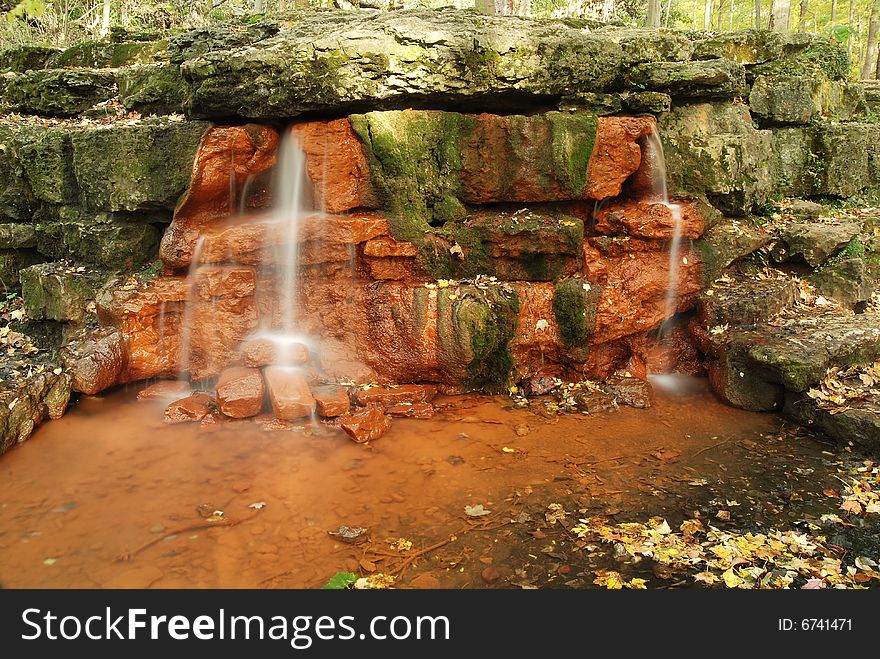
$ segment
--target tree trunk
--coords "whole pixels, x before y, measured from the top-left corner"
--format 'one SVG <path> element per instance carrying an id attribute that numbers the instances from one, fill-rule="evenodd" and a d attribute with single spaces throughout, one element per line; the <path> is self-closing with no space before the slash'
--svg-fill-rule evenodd
<path id="1" fill-rule="evenodd" d="M 848 55 L 851 59 L 852 57 L 854 38 L 853 39 L 854 32 L 854 0 L 849 0 L 849 13 L 848 24 L 849 28 L 848 49 Z"/>
<path id="2" fill-rule="evenodd" d="M 761 29 L 762 25 L 762 0 L 755 0 L 754 4 L 755 14 L 755 29 Z"/>
<path id="3" fill-rule="evenodd" d="M 264 14 L 264 4 L 263 0 L 254 0 L 253 5 L 252 13 L 256 15 L 257 14 Z"/>
<path id="4" fill-rule="evenodd" d="M 711 27 L 711 18 L 712 0 L 705 0 L 704 21 L 704 31 L 710 31 Z"/>
<path id="5" fill-rule="evenodd" d="M 660 28 L 661 4 L 661 0 L 648 0 L 647 8 L 646 23 L 646 28 Z"/>
<path id="6" fill-rule="evenodd" d="M 808 0 L 800 0 L 799 7 L 799 32 L 806 32 L 806 24 L 808 9 Z"/>
<path id="7" fill-rule="evenodd" d="M 861 69 L 861 79 L 865 80 L 876 79 L 878 52 L 878 31 L 880 28 L 880 2 L 875 2 L 871 12 L 865 55 Z"/>
<path id="8" fill-rule="evenodd" d="M 664 26 L 669 29 L 670 21 L 671 8 L 673 0 L 668 0 L 666 7 Z"/>
<path id="9" fill-rule="evenodd" d="M 831 7 L 831 14 L 830 18 L 831 24 L 833 27 L 836 23 L 837 0 L 832 0 Z"/>
<path id="10" fill-rule="evenodd" d="M 103 12 L 100 32 L 100 36 L 105 37 L 109 34 L 110 29 L 111 9 L 111 0 L 103 0 Z"/>
<path id="11" fill-rule="evenodd" d="M 729 31 L 733 32 L 734 18 L 735 4 L 735 0 L 731 0 L 730 8 L 729 21 Z"/>
<path id="12" fill-rule="evenodd" d="M 477 12 L 488 15 L 495 15 L 495 4 L 494 0 L 475 0 L 475 8 Z"/>
<path id="13" fill-rule="evenodd" d="M 788 32 L 790 28 L 791 0 L 774 0 L 771 11 L 770 27 L 775 31 L 780 32 Z"/>

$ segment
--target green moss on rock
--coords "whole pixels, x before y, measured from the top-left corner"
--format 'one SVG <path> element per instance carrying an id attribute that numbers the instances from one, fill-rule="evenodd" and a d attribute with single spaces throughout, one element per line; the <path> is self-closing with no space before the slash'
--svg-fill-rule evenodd
<path id="1" fill-rule="evenodd" d="M 492 289 L 483 292 L 479 297 L 469 297 L 453 302 L 453 321 L 457 328 L 471 338 L 471 348 L 473 356 L 469 369 L 470 375 L 469 385 L 477 389 L 495 393 L 504 392 L 509 383 L 513 367 L 513 358 L 509 345 L 516 331 L 519 309 L 519 301 L 516 294 L 498 289 Z"/>
<path id="2" fill-rule="evenodd" d="M 104 211 L 130 211 L 164 209 L 173 209 L 189 184 L 192 166 L 200 139 L 209 126 L 206 122 L 184 122 L 161 119 L 152 119 L 132 125 L 116 125 L 86 129 L 72 133 L 73 165 L 80 188 L 82 205 L 86 209 Z"/>
<path id="3" fill-rule="evenodd" d="M 582 347 L 595 329 L 597 304 L 600 296 L 599 288 L 590 284 L 581 278 L 571 278 L 559 281 L 556 285 L 552 304 L 554 313 L 565 348 L 572 349 Z"/>
<path id="4" fill-rule="evenodd" d="M 127 221 L 101 214 L 95 217 L 40 223 L 36 227 L 39 252 L 57 259 L 71 259 L 120 271 L 133 271 L 155 258 L 160 236 L 159 230 L 154 225 Z"/>
<path id="5" fill-rule="evenodd" d="M 20 73 L 30 70 L 46 68 L 50 59 L 61 51 L 55 48 L 36 45 L 16 45 L 0 50 L 0 70 L 7 70 Z"/>
<path id="6" fill-rule="evenodd" d="M 113 98 L 116 94 L 116 81 L 114 72 L 80 69 L 42 69 L 19 74 L 7 81 L 5 96 L 5 101 L 22 112 L 52 116 L 65 117 L 75 116 L 99 103 Z"/>
<path id="7" fill-rule="evenodd" d="M 107 277 L 105 273 L 84 270 L 63 263 L 43 263 L 20 270 L 20 278 L 25 308 L 28 318 L 36 320 L 47 320 L 80 323 L 86 316 L 86 307 L 89 301 L 94 299 L 96 293 L 105 282 Z"/>
<path id="8" fill-rule="evenodd" d="M 7 292 L 15 292 L 20 290 L 19 271 L 27 267 L 45 260 L 37 251 L 30 249 L 0 249 L 0 293 Z"/>
<path id="9" fill-rule="evenodd" d="M 144 114 L 167 114 L 184 112 L 189 87 L 181 74 L 177 65 L 166 63 L 153 63 L 125 67 L 117 72 L 120 100 L 126 108 Z"/>
<path id="10" fill-rule="evenodd" d="M 152 62 L 166 57 L 167 43 L 163 41 L 149 42 L 140 41 L 120 42 L 94 41 L 82 41 L 62 51 L 56 53 L 48 60 L 48 66 L 53 68 L 76 67 L 99 68 L 116 68 L 131 64 Z"/>

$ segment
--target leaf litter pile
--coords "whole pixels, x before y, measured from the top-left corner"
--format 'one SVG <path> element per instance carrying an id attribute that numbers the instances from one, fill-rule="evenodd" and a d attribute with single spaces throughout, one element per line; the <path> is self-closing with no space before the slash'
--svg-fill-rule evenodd
<path id="1" fill-rule="evenodd" d="M 741 530 L 720 528 L 697 513 L 673 527 L 663 517 L 653 517 L 644 522 L 612 522 L 604 516 L 581 517 L 567 532 L 574 538 L 574 549 L 589 557 L 606 555 L 631 569 L 645 562 L 661 579 L 683 578 L 677 585 L 702 584 L 712 587 L 747 589 L 858 589 L 880 586 L 880 568 L 875 556 L 860 555 L 835 544 L 839 529 L 861 525 L 880 512 L 880 467 L 873 461 L 841 463 L 835 477 L 843 486 L 838 490 L 826 488 L 821 495 L 839 501 L 839 513 L 826 513 L 817 517 L 808 515 L 792 529 Z M 592 584 L 609 589 L 645 589 L 649 580 L 624 575 L 625 568 L 592 570 Z M 728 510 L 719 510 L 716 519 L 730 521 Z M 739 505 L 738 501 L 728 500 L 720 503 L 728 508 Z M 703 478 L 690 482 L 694 487 L 708 484 Z"/>

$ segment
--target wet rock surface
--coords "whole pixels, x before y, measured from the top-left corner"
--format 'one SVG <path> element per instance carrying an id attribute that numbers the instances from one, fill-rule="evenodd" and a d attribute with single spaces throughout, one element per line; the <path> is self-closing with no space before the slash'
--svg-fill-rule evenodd
<path id="1" fill-rule="evenodd" d="M 164 417 L 165 423 L 170 424 L 184 423 L 201 421 L 218 408 L 214 398 L 209 394 L 202 392 L 196 392 L 186 397 L 171 403 L 165 408 Z"/>
<path id="2" fill-rule="evenodd" d="M 335 417 L 344 415 L 349 412 L 351 404 L 348 389 L 345 387 L 329 385 L 318 387 L 312 387 L 311 391 L 316 403 L 316 412 L 322 417 Z"/>
<path id="3" fill-rule="evenodd" d="M 231 367 L 220 373 L 216 388 L 216 398 L 219 409 L 224 415 L 234 418 L 245 418 L 257 415 L 263 408 L 265 392 L 263 377 L 259 369 L 244 367 Z"/>
<path id="4" fill-rule="evenodd" d="M 79 336 L 66 345 L 62 353 L 65 370 L 70 374 L 72 387 L 74 391 L 86 394 L 96 394 L 118 383 L 126 367 L 128 352 L 124 337 L 116 328 L 87 329 Z"/>
<path id="5" fill-rule="evenodd" d="M 340 428 L 353 440 L 358 443 L 364 443 L 377 440 L 389 430 L 392 424 L 391 417 L 385 414 L 382 405 L 375 403 L 370 403 L 360 410 L 339 417 Z"/>
<path id="6" fill-rule="evenodd" d="M 316 408 L 316 401 L 303 374 L 296 369 L 276 366 L 270 366 L 263 370 L 269 401 L 274 415 L 279 419 L 293 420 L 311 417 L 314 413 Z"/>

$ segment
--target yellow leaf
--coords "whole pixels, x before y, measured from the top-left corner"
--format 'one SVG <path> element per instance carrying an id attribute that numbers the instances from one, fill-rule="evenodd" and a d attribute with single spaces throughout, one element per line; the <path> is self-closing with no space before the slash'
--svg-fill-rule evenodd
<path id="1" fill-rule="evenodd" d="M 741 578 L 734 573 L 732 567 L 723 573 L 722 577 L 726 586 L 729 588 L 736 588 L 740 586 L 743 582 Z"/>

